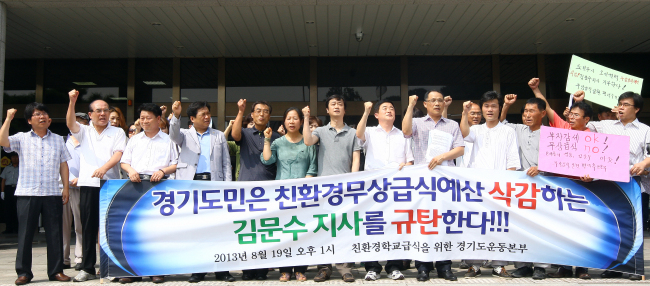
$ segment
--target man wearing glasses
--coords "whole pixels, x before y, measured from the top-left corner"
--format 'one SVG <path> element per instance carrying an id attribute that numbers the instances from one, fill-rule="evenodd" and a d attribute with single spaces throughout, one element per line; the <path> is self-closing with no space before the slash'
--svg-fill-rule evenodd
<path id="1" fill-rule="evenodd" d="M 415 95 L 409 96 L 409 105 L 402 123 L 402 128 L 405 138 L 412 138 L 415 146 L 414 158 L 415 164 L 428 164 L 429 169 L 432 169 L 439 165 L 455 166 L 453 160 L 464 154 L 464 142 L 458 122 L 442 117 L 445 104 L 443 95 L 437 91 L 428 91 L 425 97 L 424 107 L 427 109 L 427 116 L 420 118 L 413 118 L 413 110 L 417 102 L 418 97 Z M 445 260 L 434 263 L 438 273 L 438 277 L 455 282 L 457 278 L 451 271 L 451 260 Z M 415 266 L 418 271 L 417 281 L 429 281 L 429 272 L 434 268 L 433 262 L 428 262 L 416 261 Z M 433 146 L 429 145 L 429 141 L 436 142 L 442 142 L 442 146 Z"/>
<path id="2" fill-rule="evenodd" d="M 270 139 L 265 139 L 264 132 L 268 125 L 272 108 L 268 102 L 264 101 L 257 101 L 253 103 L 251 110 L 251 114 L 254 124 L 254 128 L 242 128 L 242 124 L 246 107 L 246 99 L 239 99 L 238 104 L 239 111 L 232 128 L 231 135 L 238 145 L 240 145 L 240 173 L 238 179 L 240 181 L 257 181 L 274 180 L 276 176 L 276 164 L 267 165 L 261 164 L 260 155 L 263 150 L 265 140 L 269 140 L 271 143 L 280 136 L 277 132 L 273 132 Z M 253 280 L 251 279 L 263 280 L 267 280 L 268 267 L 263 269 L 243 270 L 242 280 Z"/>
<path id="3" fill-rule="evenodd" d="M 642 192 L 643 217 L 644 223 L 647 221 L 647 213 L 650 188 L 648 187 L 650 179 L 647 175 L 641 175 L 647 170 L 650 165 L 650 156 L 646 151 L 646 147 L 650 142 L 650 127 L 640 122 L 637 117 L 637 113 L 643 109 L 643 99 L 639 94 L 632 92 L 625 92 L 619 96 L 618 103 L 618 107 L 614 110 L 618 116 L 619 120 L 604 120 L 596 122 L 589 122 L 588 128 L 599 133 L 627 136 L 630 138 L 629 157 L 630 174 L 640 185 Z M 602 278 L 622 277 L 622 272 L 606 271 L 601 274 Z M 632 280 L 641 280 L 643 276 L 631 273 L 628 277 Z"/>
<path id="4" fill-rule="evenodd" d="M 75 113 L 75 107 L 79 94 L 78 90 L 73 90 L 69 92 L 70 100 L 66 118 L 66 123 L 72 134 L 79 142 L 80 166 L 77 184 L 80 188 L 80 200 L 79 205 L 82 223 L 82 269 L 72 281 L 81 282 L 95 278 L 96 249 L 95 244 L 97 240 L 99 225 L 99 202 L 100 180 L 119 179 L 119 169 L 117 165 L 121 158 L 125 147 L 126 138 L 124 132 L 121 128 L 110 126 L 108 119 L 110 113 L 109 106 L 104 100 L 95 100 L 89 106 L 89 114 L 91 121 L 89 126 L 77 124 Z"/>

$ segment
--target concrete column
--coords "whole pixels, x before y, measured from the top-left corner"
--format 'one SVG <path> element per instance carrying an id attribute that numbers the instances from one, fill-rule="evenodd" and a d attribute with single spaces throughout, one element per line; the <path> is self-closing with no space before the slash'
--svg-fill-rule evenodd
<path id="1" fill-rule="evenodd" d="M 135 111 L 134 107 L 135 87 L 135 58 L 128 58 L 127 75 L 127 98 L 128 102 L 127 106 L 126 115 L 127 124 L 132 124 L 135 120 Z"/>
<path id="2" fill-rule="evenodd" d="M 401 77 L 400 86 L 401 108 L 400 112 L 402 112 L 402 116 L 404 116 L 403 112 L 405 111 L 407 106 L 409 102 L 408 85 L 408 58 L 405 56 L 400 56 L 400 71 Z"/>
<path id="3" fill-rule="evenodd" d="M 4 118 L 4 104 L 3 106 L 4 98 L 4 85 L 5 63 L 6 39 L 6 26 L 7 6 L 3 1 L 0 5 L 0 118 Z"/>
<path id="4" fill-rule="evenodd" d="M 309 96 L 310 116 L 318 116 L 318 99 L 317 90 L 318 86 L 317 79 L 317 57 L 310 57 L 310 81 Z M 304 120 L 309 120 L 308 118 Z"/>
<path id="5" fill-rule="evenodd" d="M 226 118 L 226 87 L 225 83 L 226 79 L 226 73 L 225 75 L 226 67 L 225 58 L 218 58 L 218 86 L 217 119 L 217 129 L 221 130 L 225 130 L 226 124 L 225 122 Z"/>
<path id="6" fill-rule="evenodd" d="M 492 55 L 492 61 L 493 81 L 493 90 L 498 92 L 498 93 L 502 92 L 500 90 L 500 70 L 499 59 L 499 55 Z"/>
<path id="7" fill-rule="evenodd" d="M 172 102 L 176 101 L 180 101 L 180 58 L 176 57 L 177 58 L 173 58 L 173 74 L 172 93 Z M 169 111 L 171 111 L 171 104 L 169 107 Z"/>

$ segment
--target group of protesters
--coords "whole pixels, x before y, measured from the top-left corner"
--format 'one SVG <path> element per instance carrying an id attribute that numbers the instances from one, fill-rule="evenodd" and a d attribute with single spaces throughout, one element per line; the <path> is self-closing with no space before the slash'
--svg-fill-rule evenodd
<path id="1" fill-rule="evenodd" d="M 165 179 L 219 181 L 252 181 L 279 180 L 343 174 L 353 172 L 386 168 L 402 169 L 405 165 L 426 164 L 430 170 L 440 165 L 485 169 L 522 171 L 531 176 L 555 174 L 541 172 L 538 168 L 540 130 L 544 116 L 552 127 L 626 136 L 630 138 L 630 174 L 643 190 L 643 222 L 647 220 L 650 158 L 645 151 L 650 141 L 650 128 L 637 120 L 637 114 L 643 107 L 643 97 L 630 91 L 621 94 L 616 107 L 594 112 L 581 91 L 574 94 L 574 103 L 562 113 L 566 119 L 552 109 L 538 87 L 539 79 L 533 77 L 528 84 L 534 94 L 521 110 L 522 124 L 508 123 L 505 117 L 518 95 L 510 94 L 503 96 L 494 91 L 485 92 L 477 102 L 467 101 L 462 104 L 462 117 L 459 123 L 446 117 L 452 98 L 432 89 L 424 95 L 425 114 L 417 108 L 418 96 L 410 96 L 400 129 L 394 125 L 397 111 L 391 101 L 365 102 L 363 114 L 355 129 L 345 124 L 346 100 L 340 95 L 331 95 L 325 101 L 329 123 L 323 127 L 321 121 L 310 114 L 310 108 L 291 107 L 284 111 L 281 129 L 276 131 L 268 127 L 272 111 L 271 102 L 255 101 L 248 111 L 246 99 L 238 100 L 238 113 L 224 132 L 213 129 L 210 105 L 202 100 L 189 104 L 185 114 L 191 123 L 190 128 L 181 128 L 182 106 L 178 100 L 172 104 L 169 119 L 165 114 L 167 109 L 151 103 L 141 104 L 137 112 L 138 120 L 127 129 L 123 114 L 100 99 L 89 104 L 87 113 L 77 112 L 78 90 L 70 91 L 66 123 L 70 132 L 66 140 L 48 129 L 52 121 L 47 106 L 38 102 L 27 105 L 24 115 L 33 130 L 9 136 L 9 127 L 17 110 L 10 108 L 0 131 L 0 144 L 8 152 L 14 152 L 21 163 L 13 186 L 18 223 L 18 247 L 16 257 L 17 286 L 32 281 L 32 241 L 41 216 L 47 240 L 47 272 L 49 280 L 80 282 L 96 278 L 96 248 L 99 226 L 99 198 L 101 181 L 124 178 L 138 184 L 144 180 L 155 182 Z M 466 278 L 481 276 L 481 266 L 491 265 L 493 276 L 506 278 L 531 277 L 536 280 L 551 277 L 574 277 L 572 266 L 558 266 L 557 272 L 545 273 L 550 264 L 514 262 L 516 270 L 510 273 L 504 267 L 511 262 L 474 260 L 469 257 L 460 264 Z M 404 279 L 402 272 L 409 267 L 410 261 L 390 260 L 383 266 L 377 261 L 365 261 L 365 280 L 378 280 L 383 269 L 394 280 Z M 418 281 L 429 281 L 429 273 L 435 269 L 438 277 L 453 281 L 458 279 L 451 270 L 452 261 L 415 261 Z M 279 267 L 281 281 L 306 281 L 307 266 Z M 74 220 L 76 236 L 74 267 L 79 273 L 72 279 L 62 271 L 71 267 L 70 248 L 71 225 Z M 266 280 L 269 268 L 243 270 L 242 280 Z M 332 274 L 332 264 L 320 264 L 313 280 L 319 283 L 328 280 Z M 345 282 L 353 282 L 352 263 L 335 263 L 335 267 Z M 429 146 L 430 135 L 451 138 L 446 146 Z M 236 281 L 228 271 L 214 273 L 218 281 Z M 591 279 L 586 268 L 576 267 L 575 278 Z M 206 273 L 192 273 L 188 282 L 204 281 Z M 621 272 L 604 271 L 601 278 L 621 277 Z M 138 277 L 114 278 L 123 284 L 138 281 Z M 378 126 L 365 126 L 371 114 L 378 120 Z M 590 173 L 572 178 L 591 183 Z M 165 282 L 164 276 L 152 276 L 153 283 Z M 640 280 L 640 275 L 630 274 L 629 279 Z M 231 168 L 231 155 L 238 161 Z M 10 176 L 2 173 L 3 182 Z M 443 152 L 431 153 L 443 147 Z"/>

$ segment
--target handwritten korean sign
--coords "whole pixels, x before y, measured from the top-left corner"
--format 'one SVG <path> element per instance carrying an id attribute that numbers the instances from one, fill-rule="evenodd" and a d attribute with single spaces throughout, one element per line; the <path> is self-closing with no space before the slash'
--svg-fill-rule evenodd
<path id="1" fill-rule="evenodd" d="M 635 92 L 640 94 L 642 86 L 643 79 L 626 74 L 597 64 L 573 55 L 570 65 L 566 88 L 566 92 L 572 94 L 579 90 L 585 91 L 585 99 L 607 107 L 615 107 L 618 103 L 618 97 L 623 93 L 629 91 Z"/>
<path id="2" fill-rule="evenodd" d="M 578 177 L 588 175 L 592 178 L 624 182 L 629 182 L 629 137 L 556 128 L 541 126 L 539 149 L 539 170 L 559 174 L 574 176 Z"/>

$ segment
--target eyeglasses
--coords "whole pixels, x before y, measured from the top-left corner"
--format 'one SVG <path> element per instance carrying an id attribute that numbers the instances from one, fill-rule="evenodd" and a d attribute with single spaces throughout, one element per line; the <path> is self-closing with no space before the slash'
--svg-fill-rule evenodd
<path id="1" fill-rule="evenodd" d="M 569 113 L 568 117 L 569 116 L 570 117 L 577 118 L 582 117 L 580 114 L 576 113 Z"/>
<path id="2" fill-rule="evenodd" d="M 256 109 L 255 108 L 254 113 L 261 114 L 261 113 L 266 114 L 270 114 L 270 111 L 267 109 Z"/>
<path id="3" fill-rule="evenodd" d="M 130 129 L 128 130 L 130 134 L 131 133 L 132 133 L 136 131 L 136 129 Z"/>
<path id="4" fill-rule="evenodd" d="M 482 113 L 480 112 L 470 112 L 470 116 L 482 116 Z"/>
<path id="5" fill-rule="evenodd" d="M 104 113 L 109 113 L 110 111 L 110 109 L 96 109 L 92 111 L 99 114 Z"/>
<path id="6" fill-rule="evenodd" d="M 444 99 L 432 99 L 430 100 L 425 100 L 425 102 L 429 102 L 434 103 L 434 102 L 443 103 L 444 101 Z"/>
<path id="7" fill-rule="evenodd" d="M 33 113 L 32 117 L 40 117 L 42 116 L 45 117 L 49 115 L 46 113 Z"/>
<path id="8" fill-rule="evenodd" d="M 618 107 L 622 107 L 626 108 L 630 107 L 634 107 L 634 105 L 633 104 L 625 103 L 620 103 L 619 102 Z"/>

